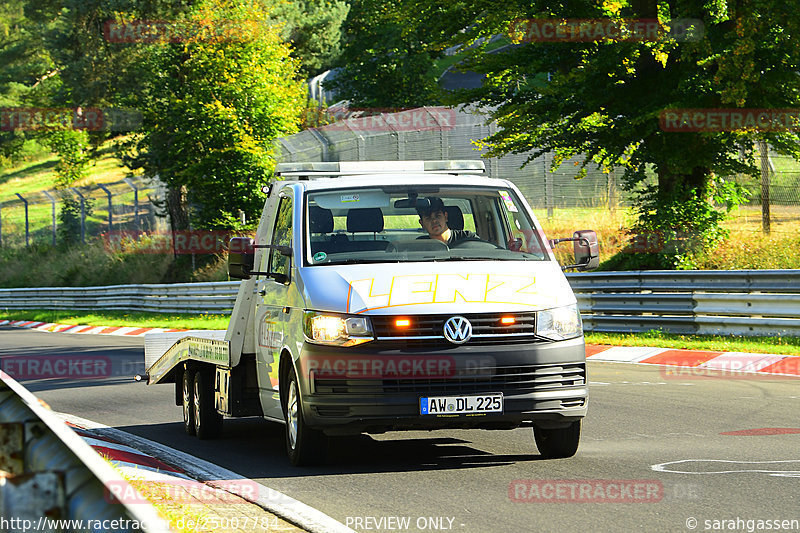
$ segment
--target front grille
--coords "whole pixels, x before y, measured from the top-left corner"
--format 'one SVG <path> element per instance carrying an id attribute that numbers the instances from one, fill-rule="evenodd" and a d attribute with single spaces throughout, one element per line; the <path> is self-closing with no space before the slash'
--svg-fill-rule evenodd
<path id="1" fill-rule="evenodd" d="M 372 395 L 379 394 L 454 395 L 488 392 L 502 392 L 509 395 L 518 395 L 536 392 L 554 391 L 582 386 L 586 384 L 585 363 L 570 363 L 568 364 L 513 366 L 475 369 L 472 376 L 465 375 L 436 379 L 423 378 L 395 379 L 376 380 L 372 379 L 336 379 L 314 378 L 315 394 L 357 394 Z"/>
<path id="2" fill-rule="evenodd" d="M 547 341 L 535 336 L 535 312 L 523 313 L 461 314 L 472 324 L 472 337 L 466 344 L 502 344 L 526 342 L 538 342 Z M 443 336 L 444 323 L 455 314 L 440 315 L 406 315 L 386 316 L 380 315 L 371 317 L 374 331 L 378 341 L 399 341 L 409 346 L 442 343 L 450 344 Z M 395 322 L 399 319 L 408 319 L 411 324 L 406 327 L 396 327 Z M 501 324 L 502 317 L 514 317 L 515 323 L 510 325 Z"/>

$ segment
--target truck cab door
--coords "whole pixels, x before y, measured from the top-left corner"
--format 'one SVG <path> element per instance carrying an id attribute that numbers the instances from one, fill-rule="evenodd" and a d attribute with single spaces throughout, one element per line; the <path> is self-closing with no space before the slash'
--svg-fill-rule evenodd
<path id="1" fill-rule="evenodd" d="M 257 293 L 255 303 L 255 321 L 257 341 L 257 375 L 259 387 L 259 395 L 263 412 L 266 417 L 282 420 L 283 416 L 279 393 L 278 374 L 281 349 L 284 345 L 285 323 L 289 315 L 289 305 L 288 296 L 290 288 L 292 263 L 290 258 L 274 248 L 268 248 L 261 256 L 261 263 L 259 271 L 265 273 L 259 276 L 257 283 Z M 282 246 L 292 246 L 293 226 L 293 209 L 294 203 L 291 189 L 285 188 L 279 196 L 271 230 L 268 234 L 268 244 Z"/>

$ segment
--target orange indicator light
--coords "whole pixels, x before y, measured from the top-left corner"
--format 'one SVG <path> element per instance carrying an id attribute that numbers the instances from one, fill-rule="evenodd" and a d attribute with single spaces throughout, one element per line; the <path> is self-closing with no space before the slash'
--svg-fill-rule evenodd
<path id="1" fill-rule="evenodd" d="M 505 316 L 501 318 L 501 324 L 506 325 L 510 325 L 515 324 L 516 320 L 513 316 Z"/>
<path id="2" fill-rule="evenodd" d="M 409 319 L 397 319 L 395 322 L 395 326 L 399 328 L 402 328 L 409 327 L 411 323 Z"/>

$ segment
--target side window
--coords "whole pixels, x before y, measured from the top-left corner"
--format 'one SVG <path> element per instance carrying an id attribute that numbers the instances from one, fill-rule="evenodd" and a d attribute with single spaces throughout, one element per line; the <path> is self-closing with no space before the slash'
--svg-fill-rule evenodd
<path id="1" fill-rule="evenodd" d="M 293 203 L 291 197 L 282 197 L 278 207 L 271 245 L 291 246 L 292 242 L 292 207 Z M 277 251 L 271 248 L 269 260 L 269 272 L 287 275 L 289 274 L 290 258 L 283 255 Z"/>

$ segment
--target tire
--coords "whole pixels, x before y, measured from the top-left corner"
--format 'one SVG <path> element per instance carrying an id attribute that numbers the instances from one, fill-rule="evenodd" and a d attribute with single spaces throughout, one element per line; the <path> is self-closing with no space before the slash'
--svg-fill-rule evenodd
<path id="1" fill-rule="evenodd" d="M 215 407 L 214 390 L 212 374 L 207 371 L 196 371 L 194 374 L 193 389 L 193 404 L 195 433 L 198 438 L 203 440 L 216 438 L 221 433 L 223 417 L 217 412 Z"/>
<path id="2" fill-rule="evenodd" d="M 195 430 L 194 396 L 193 385 L 195 372 L 187 367 L 182 373 L 182 400 L 183 414 L 184 430 L 187 435 L 195 435 Z"/>
<path id="3" fill-rule="evenodd" d="M 536 444 L 541 455 L 545 458 L 550 459 L 571 457 L 575 455 L 579 445 L 581 429 L 581 421 L 579 420 L 564 428 L 543 428 L 534 424 L 533 432 Z"/>
<path id="4" fill-rule="evenodd" d="M 323 432 L 308 427 L 304 422 L 302 401 L 300 397 L 298 380 L 294 368 L 290 368 L 288 376 L 288 387 L 284 409 L 284 416 L 286 424 L 285 436 L 287 455 L 291 464 L 297 466 L 318 464 L 324 461 L 327 453 L 328 440 Z"/>

